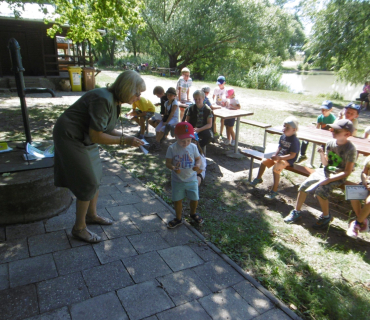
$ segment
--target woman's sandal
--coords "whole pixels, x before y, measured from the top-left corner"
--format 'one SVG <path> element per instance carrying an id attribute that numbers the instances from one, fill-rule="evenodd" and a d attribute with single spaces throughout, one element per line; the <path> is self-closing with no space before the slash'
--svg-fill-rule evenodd
<path id="1" fill-rule="evenodd" d="M 110 219 L 105 217 L 97 216 L 93 218 L 91 218 L 88 216 L 86 216 L 86 223 L 89 224 L 109 225 L 111 225 L 113 224 L 113 221 Z"/>
<path id="2" fill-rule="evenodd" d="M 102 241 L 102 238 L 96 234 L 85 228 L 81 230 L 75 230 L 73 226 L 73 228 L 71 234 L 76 238 L 83 241 L 90 243 L 97 243 Z"/>
<path id="3" fill-rule="evenodd" d="M 167 227 L 171 229 L 174 228 L 175 228 L 180 225 L 183 224 L 183 220 L 181 218 L 180 220 L 176 218 L 174 218 L 174 219 L 169 222 L 168 221 Z"/>
<path id="4" fill-rule="evenodd" d="M 199 225 L 203 224 L 204 223 L 204 219 L 198 214 L 193 214 L 195 215 L 190 215 L 190 216 L 193 220 L 195 222 Z"/>

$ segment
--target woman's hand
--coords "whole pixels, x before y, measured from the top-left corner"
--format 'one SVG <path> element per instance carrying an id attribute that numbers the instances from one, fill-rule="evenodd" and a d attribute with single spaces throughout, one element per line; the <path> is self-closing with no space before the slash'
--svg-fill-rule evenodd
<path id="1" fill-rule="evenodd" d="M 125 136 L 125 144 L 129 145 L 133 147 L 138 147 L 145 144 L 144 143 L 144 142 L 137 138 L 132 136 Z"/>

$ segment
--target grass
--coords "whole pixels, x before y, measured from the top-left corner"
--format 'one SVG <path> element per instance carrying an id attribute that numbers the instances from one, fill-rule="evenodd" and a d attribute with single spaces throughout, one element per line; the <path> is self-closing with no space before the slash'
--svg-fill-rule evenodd
<path id="1" fill-rule="evenodd" d="M 199 212 L 207 221 L 199 230 L 210 241 L 214 243 L 225 253 L 299 315 L 306 319 L 370 319 L 370 261 L 369 247 L 370 235 L 365 235 L 359 240 L 355 241 L 345 236 L 345 230 L 352 213 L 341 191 L 336 191 L 331 200 L 331 210 L 337 211 L 337 217 L 330 229 L 323 232 L 313 232 L 306 223 L 293 225 L 283 223 L 282 218 L 291 209 L 295 200 L 284 196 L 283 200 L 267 203 L 261 190 L 248 188 L 239 181 L 225 181 L 221 174 L 217 179 L 210 181 L 210 174 L 206 178 L 206 185 L 201 187 L 200 193 Z M 151 155 L 144 157 L 133 148 L 123 149 L 113 146 L 104 147 L 138 178 L 171 205 L 170 184 L 170 173 L 165 167 L 165 159 Z M 293 110 L 280 109 L 276 112 L 263 112 L 252 104 L 250 108 L 255 110 L 254 119 L 266 123 L 276 123 L 277 113 L 280 120 L 291 114 L 298 116 L 301 125 L 308 125 L 315 121 L 318 112 L 311 112 L 307 106 L 321 105 L 322 98 L 279 92 L 245 89 L 241 89 L 250 97 L 273 98 L 276 103 L 284 103 L 296 106 Z M 51 139 L 52 125 L 67 106 L 43 107 L 29 107 L 31 128 L 36 128 L 32 133 L 33 139 Z M 23 137 L 22 121 L 18 108 L 0 109 L 0 117 L 5 120 L 1 126 L 0 140 L 18 140 Z M 245 125 L 241 125 L 241 141 L 247 139 L 257 145 L 262 145 L 263 130 Z M 303 178 L 289 172 L 282 177 L 294 194 Z M 315 219 L 312 208 L 317 208 L 316 202 L 311 202 L 309 212 L 305 212 L 305 219 Z M 358 177 L 362 167 L 363 157 L 359 157 L 357 168 L 352 177 Z M 342 108 L 347 102 L 334 100 L 334 104 L 337 109 Z M 279 136 L 268 135 L 268 142 L 277 142 Z M 112 77 L 100 77 L 103 82 L 112 82 Z M 308 155 L 313 144 L 309 144 Z M 123 112 L 130 110 L 125 106 Z M 320 164 L 316 156 L 316 165 Z M 197 82 L 198 87 L 204 82 Z"/>

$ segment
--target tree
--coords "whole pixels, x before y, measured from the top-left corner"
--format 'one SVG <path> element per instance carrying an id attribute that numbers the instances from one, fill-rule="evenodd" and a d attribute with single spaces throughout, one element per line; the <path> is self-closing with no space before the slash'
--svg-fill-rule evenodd
<path id="1" fill-rule="evenodd" d="M 147 25 L 147 31 L 161 49 L 162 53 L 168 56 L 169 66 L 181 68 L 192 63 L 204 61 L 211 63 L 215 60 L 225 58 L 220 55 L 229 50 L 238 49 L 245 51 L 247 56 L 255 52 L 285 56 L 292 36 L 292 31 L 296 28 L 291 28 L 292 16 L 277 6 L 271 4 L 267 1 L 239 0 L 145 0 L 145 7 L 141 13 Z"/>
<path id="2" fill-rule="evenodd" d="M 69 30 L 66 36 L 76 42 L 80 42 L 87 39 L 93 44 L 101 40 L 101 34 L 97 31 L 100 29 L 109 30 L 117 37 L 122 37 L 131 25 L 137 24 L 140 27 L 144 26 L 139 14 L 142 7 L 142 0 L 47 0 L 49 1 L 41 0 L 5 0 L 13 9 L 16 16 L 19 16 L 25 3 L 29 2 L 39 4 L 45 13 L 47 9 L 44 4 L 50 4 L 55 7 L 54 20 L 49 22 L 53 24 L 48 31 L 48 35 L 54 37 L 56 33 L 61 32 L 61 26 L 68 24 Z"/>
<path id="3" fill-rule="evenodd" d="M 350 83 L 360 83 L 369 79 L 370 75 L 370 26 L 369 22 L 370 10 L 370 2 L 361 0 L 329 0 L 321 10 L 314 10 L 315 6 L 311 4 L 310 6 L 305 8 L 306 12 L 314 22 L 314 24 L 307 48 L 311 53 L 310 58 L 314 63 L 322 68 L 334 70 L 340 78 Z M 314 0 L 313 4 L 317 3 Z"/>

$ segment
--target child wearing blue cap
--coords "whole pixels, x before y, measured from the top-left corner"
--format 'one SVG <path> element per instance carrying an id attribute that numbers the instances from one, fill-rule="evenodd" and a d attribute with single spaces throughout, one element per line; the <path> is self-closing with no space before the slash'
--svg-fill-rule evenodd
<path id="1" fill-rule="evenodd" d="M 336 119 L 335 115 L 331 113 L 333 105 L 331 101 L 327 100 L 322 103 L 321 108 L 321 112 L 322 114 L 318 116 L 317 121 L 316 128 L 319 129 L 326 130 L 330 129 L 326 125 L 334 123 Z M 306 152 L 308 145 L 308 141 L 302 141 L 301 150 L 301 154 L 297 161 L 298 162 L 300 162 L 306 159 L 307 159 Z"/>
<path id="2" fill-rule="evenodd" d="M 342 119 L 346 119 L 351 121 L 354 127 L 354 131 L 352 134 L 352 136 L 356 136 L 357 134 L 358 125 L 358 121 L 357 119 L 360 113 L 361 109 L 360 105 L 358 105 L 352 102 L 351 102 L 346 106 L 345 106 L 344 110 L 342 109 L 338 115 L 338 120 Z"/>

